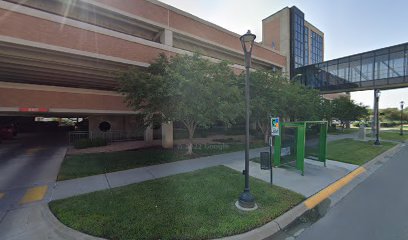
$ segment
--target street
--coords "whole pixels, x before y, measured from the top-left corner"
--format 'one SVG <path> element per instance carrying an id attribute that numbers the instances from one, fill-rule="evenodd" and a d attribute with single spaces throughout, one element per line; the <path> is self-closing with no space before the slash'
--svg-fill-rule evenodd
<path id="1" fill-rule="evenodd" d="M 408 146 L 404 146 L 402 150 L 396 154 L 380 168 L 359 185 L 334 207 L 330 209 L 328 213 L 309 228 L 304 231 L 297 239 L 302 240 L 315 240 L 319 239 L 330 240 L 356 239 L 383 240 L 401 239 L 402 240 L 408 239 L 408 220 L 407 216 L 408 210 L 408 177 L 407 173 L 408 167 Z"/>
<path id="2" fill-rule="evenodd" d="M 2 222 L 8 211 L 20 208 L 33 202 L 37 202 L 44 199 L 47 193 L 48 188 L 55 182 L 61 162 L 64 154 L 66 138 L 65 133 L 58 133 L 38 133 L 20 134 L 12 140 L 3 142 L 0 146 L 0 219 Z"/>

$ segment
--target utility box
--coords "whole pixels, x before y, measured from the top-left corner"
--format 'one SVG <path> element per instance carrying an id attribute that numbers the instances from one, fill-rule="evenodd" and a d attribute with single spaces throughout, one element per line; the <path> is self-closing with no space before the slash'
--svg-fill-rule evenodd
<path id="1" fill-rule="evenodd" d="M 358 139 L 363 140 L 365 141 L 366 139 L 366 130 L 365 130 L 366 128 L 364 124 L 360 124 L 359 129 L 358 135 Z"/>
<path id="2" fill-rule="evenodd" d="M 269 152 L 261 152 L 260 155 L 260 165 L 262 170 L 267 170 L 271 169 L 271 161 Z"/>

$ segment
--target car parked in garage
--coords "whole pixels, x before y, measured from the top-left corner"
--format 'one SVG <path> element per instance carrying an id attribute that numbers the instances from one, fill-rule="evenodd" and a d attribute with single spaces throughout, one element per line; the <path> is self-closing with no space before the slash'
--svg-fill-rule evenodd
<path id="1" fill-rule="evenodd" d="M 15 136 L 17 135 L 17 130 L 14 124 L 8 124 L 0 127 L 0 138 L 4 140 L 5 139 L 11 139 Z"/>

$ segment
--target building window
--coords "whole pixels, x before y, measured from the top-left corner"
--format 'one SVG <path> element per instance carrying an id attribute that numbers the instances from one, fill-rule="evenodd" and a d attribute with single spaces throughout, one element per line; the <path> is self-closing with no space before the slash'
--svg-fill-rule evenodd
<path id="1" fill-rule="evenodd" d="M 381 55 L 375 57 L 375 79 L 380 79 L 387 78 L 388 76 L 388 55 Z"/>
<path id="2" fill-rule="evenodd" d="M 309 29 L 308 27 L 304 27 L 304 65 L 308 65 L 309 63 Z"/>
<path id="3" fill-rule="evenodd" d="M 361 77 L 361 64 L 360 60 L 358 60 L 350 62 L 350 81 L 353 82 L 359 82 Z"/>
<path id="4" fill-rule="evenodd" d="M 323 39 L 320 35 L 313 31 L 311 31 L 311 63 L 313 64 L 323 62 Z"/>
<path id="5" fill-rule="evenodd" d="M 295 7 L 291 7 L 291 22 L 290 20 L 291 27 L 291 53 L 290 57 L 291 59 L 290 70 L 292 76 L 295 69 L 304 66 L 305 54 L 304 24 L 304 14 L 300 10 Z"/>
<path id="6" fill-rule="evenodd" d="M 404 76 L 404 51 L 400 51 L 400 52 L 391 53 L 390 55 L 389 64 L 389 77 L 399 77 Z"/>
<path id="7" fill-rule="evenodd" d="M 373 66 L 374 58 L 372 57 L 368 57 L 364 58 L 363 56 L 361 67 L 361 81 L 368 81 L 373 80 Z"/>
<path id="8" fill-rule="evenodd" d="M 105 132 L 109 131 L 111 128 L 111 124 L 109 122 L 105 121 L 104 121 L 100 123 L 99 126 L 100 131 Z"/>

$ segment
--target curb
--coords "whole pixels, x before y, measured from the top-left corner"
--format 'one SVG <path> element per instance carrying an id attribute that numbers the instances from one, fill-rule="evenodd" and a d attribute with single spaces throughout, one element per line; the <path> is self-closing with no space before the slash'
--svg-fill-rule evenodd
<path id="1" fill-rule="evenodd" d="M 225 240 L 242 239 L 261 240 L 267 238 L 284 229 L 295 220 L 308 211 L 312 209 L 325 200 L 332 196 L 338 191 L 347 185 L 362 174 L 366 173 L 364 177 L 355 185 L 353 187 L 342 193 L 342 195 L 336 199 L 335 203 L 331 204 L 329 208 L 333 206 L 344 197 L 366 178 L 377 170 L 379 161 L 383 163 L 387 161 L 387 158 L 395 154 L 405 143 L 400 143 L 372 159 L 326 187 L 302 202 L 277 218 L 262 226 L 245 233 L 217 239 L 215 240 Z"/>
<path id="2" fill-rule="evenodd" d="M 105 239 L 92 236 L 86 234 L 70 228 L 61 223 L 53 214 L 50 209 L 48 205 L 49 204 L 45 204 L 40 206 L 41 210 L 41 215 L 46 222 L 49 227 L 48 229 L 51 231 L 61 239 L 74 240 L 105 240 Z"/>

